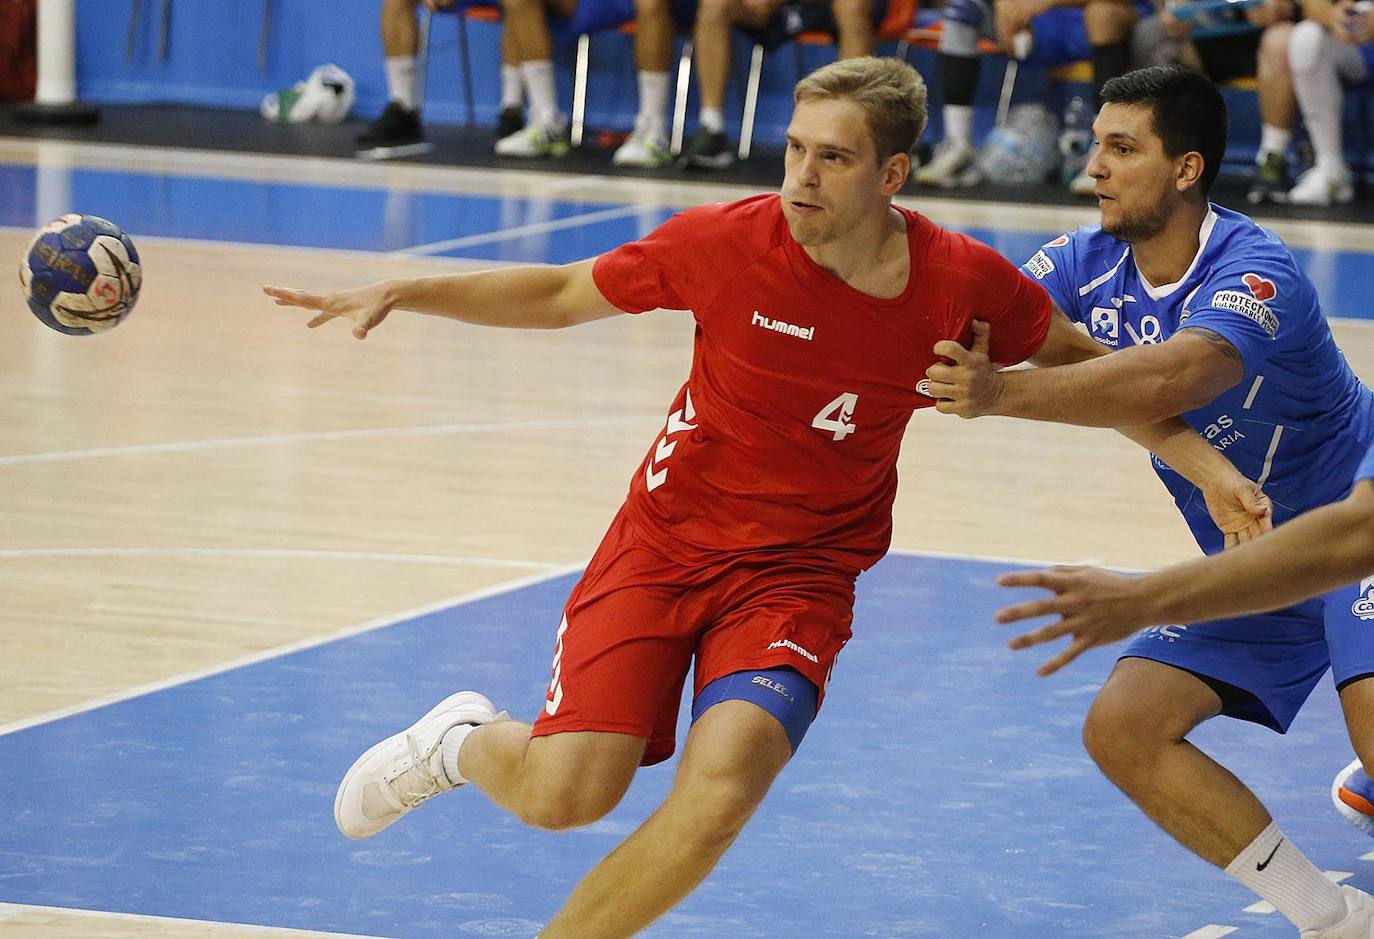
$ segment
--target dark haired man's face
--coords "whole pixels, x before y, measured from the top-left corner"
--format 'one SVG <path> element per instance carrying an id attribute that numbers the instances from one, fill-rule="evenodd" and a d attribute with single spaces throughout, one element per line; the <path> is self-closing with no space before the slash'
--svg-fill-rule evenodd
<path id="1" fill-rule="evenodd" d="M 1164 227 L 1180 194 L 1176 187 L 1178 161 L 1167 154 L 1154 128 L 1153 113 L 1147 105 L 1135 104 L 1128 105 L 1107 103 L 1103 106 L 1093 126 L 1096 145 L 1087 168 L 1087 173 L 1095 179 L 1102 229 L 1110 235 L 1128 242 L 1144 241 L 1158 234 Z"/>

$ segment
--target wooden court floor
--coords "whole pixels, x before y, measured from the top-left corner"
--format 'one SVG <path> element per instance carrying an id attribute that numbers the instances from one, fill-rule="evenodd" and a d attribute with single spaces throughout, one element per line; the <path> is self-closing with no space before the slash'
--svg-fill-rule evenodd
<path id="1" fill-rule="evenodd" d="M 307 331 L 302 315 L 276 308 L 257 292 L 263 282 L 324 289 L 382 277 L 465 269 L 469 262 L 140 239 L 147 277 L 140 307 L 111 334 L 81 340 L 46 331 L 25 314 L 13 284 L 0 323 L 0 731 L 138 689 L 511 580 L 583 561 L 595 547 L 690 363 L 691 326 L 684 313 L 623 317 L 561 332 L 503 332 L 399 313 L 362 343 L 341 327 Z M 1111 432 L 993 419 L 965 422 L 926 411 L 913 418 L 903 451 L 894 547 L 977 557 L 1155 566 L 1191 556 L 1196 549 L 1141 453 Z M 9 937 L 306 936 L 311 933 L 0 906 L 0 935 Z M 1358 374 L 1374 379 L 1374 326 L 1342 322 L 1335 331 Z M 0 229 L 0 257 L 18 259 L 28 234 Z M 959 223 L 957 205 L 929 211 L 940 222 Z M 549 610 L 550 643 L 558 612 Z M 973 224 L 990 210 L 974 206 Z"/>

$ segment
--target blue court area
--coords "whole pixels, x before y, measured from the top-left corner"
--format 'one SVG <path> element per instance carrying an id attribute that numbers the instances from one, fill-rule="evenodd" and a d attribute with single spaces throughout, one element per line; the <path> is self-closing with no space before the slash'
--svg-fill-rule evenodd
<path id="1" fill-rule="evenodd" d="M 66 210 L 100 215 L 116 221 L 134 237 L 149 235 L 244 243 L 387 252 L 412 251 L 429 255 L 491 261 L 564 263 L 590 257 L 646 234 L 670 216 L 674 208 L 628 204 L 473 194 L 463 195 L 363 187 L 346 187 L 0 163 L 0 226 L 35 227 Z M 1374 320 L 1366 285 L 1374 281 L 1374 256 L 1360 251 L 1294 249 L 1294 253 L 1317 285 L 1328 316 Z M 1030 231 L 952 226 L 990 244 L 1018 265 L 1062 230 Z"/>
<path id="2" fill-rule="evenodd" d="M 368 842 L 348 842 L 334 828 L 331 812 L 336 782 L 363 748 L 406 725 L 455 688 L 479 688 L 519 718 L 531 719 L 543 702 L 558 612 L 574 578 L 565 576 L 0 737 L 0 798 L 12 823 L 0 830 L 0 901 L 402 937 L 533 936 L 581 876 L 641 821 L 667 791 L 674 763 L 644 770 L 619 809 L 591 829 L 558 835 L 526 830 L 470 790 L 445 795 Z M 1182 938 L 1210 924 L 1235 926 L 1237 939 L 1294 935 L 1278 915 L 1241 912 L 1254 896 L 1171 843 L 1096 774 L 1077 739 L 1081 718 L 1113 661 L 1099 650 L 1052 680 L 1034 678 L 1035 655 L 1008 653 L 991 612 L 1011 597 L 991 584 L 1006 564 L 894 554 L 861 579 L 854 640 L 842 655 L 822 715 L 760 812 L 708 882 L 647 935 L 659 937 L 816 937 L 1090 939 Z M 1206 728 L 1194 738 L 1253 785 L 1291 835 L 1323 868 L 1353 872 L 1352 884 L 1374 887 L 1374 866 L 1357 859 L 1374 844 L 1336 817 L 1327 800 L 1328 780 L 1350 755 L 1330 681 L 1321 684 L 1287 738 L 1231 721 Z"/>

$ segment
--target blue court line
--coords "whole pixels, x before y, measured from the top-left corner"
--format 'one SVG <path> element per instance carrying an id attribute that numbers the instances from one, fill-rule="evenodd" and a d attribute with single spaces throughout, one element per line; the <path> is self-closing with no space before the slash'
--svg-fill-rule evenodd
<path id="1" fill-rule="evenodd" d="M 509 262 L 564 263 L 590 257 L 645 235 L 672 214 L 672 208 L 647 207 L 624 218 L 606 218 L 604 213 L 626 207 L 624 203 L 595 203 L 272 182 L 83 169 L 40 170 L 30 165 L 0 164 L 0 225 L 30 228 L 49 220 L 39 217 L 40 174 L 62 174 L 68 196 L 60 208 L 44 201 L 43 212 L 78 211 L 110 217 L 135 235 L 153 235 L 231 242 L 393 252 L 460 239 L 473 240 L 450 250 L 424 250 L 437 256 Z M 1374 256 L 1364 252 L 1294 249 L 1294 254 L 1316 283 L 1328 317 L 1374 319 L 1369 293 L 1374 280 Z M 958 229 L 988 243 L 1018 265 L 1060 231 L 1030 232 L 970 227 Z M 541 231 L 546 223 L 569 227 Z"/>
<path id="2" fill-rule="evenodd" d="M 672 766 L 646 769 L 613 815 L 587 830 L 559 835 L 528 831 L 470 791 L 447 795 L 368 842 L 348 842 L 334 830 L 330 808 L 336 781 L 362 748 L 396 730 L 457 687 L 480 688 L 519 717 L 530 718 L 542 703 L 557 616 L 575 575 L 566 575 L 0 737 L 0 901 L 391 936 L 534 935 L 585 870 L 630 832 L 667 791 Z M 839 661 L 825 710 L 775 790 L 715 874 L 675 912 L 645 934 L 651 937 L 819 937 L 1073 939 L 1161 939 L 1214 923 L 1240 926 L 1237 939 L 1289 938 L 1293 930 L 1277 916 L 1241 913 L 1253 896 L 1170 842 L 1096 773 L 1078 741 L 1080 721 L 1111 664 L 1112 653 L 1099 649 L 1053 680 L 1033 677 L 1034 655 L 1008 653 L 991 612 L 1013 595 L 991 585 L 1007 564 L 894 554 L 861 579 L 854 638 Z M 1350 752 L 1330 681 L 1323 683 L 1287 737 L 1228 721 L 1204 728 L 1193 738 L 1254 786 L 1293 839 L 1322 867 L 1355 870 L 1358 885 L 1374 884 L 1368 865 L 1353 860 L 1371 844 L 1330 810 L 1326 786 Z"/>

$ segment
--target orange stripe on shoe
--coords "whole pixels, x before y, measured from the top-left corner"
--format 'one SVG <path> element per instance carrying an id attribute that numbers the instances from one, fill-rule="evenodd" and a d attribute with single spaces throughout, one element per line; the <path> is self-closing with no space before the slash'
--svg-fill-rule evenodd
<path id="1" fill-rule="evenodd" d="M 1374 817 L 1374 803 L 1343 787 L 1339 791 L 1338 795 L 1341 801 L 1351 808 L 1367 816 Z"/>

